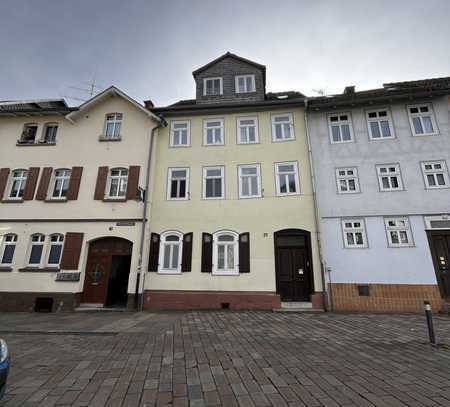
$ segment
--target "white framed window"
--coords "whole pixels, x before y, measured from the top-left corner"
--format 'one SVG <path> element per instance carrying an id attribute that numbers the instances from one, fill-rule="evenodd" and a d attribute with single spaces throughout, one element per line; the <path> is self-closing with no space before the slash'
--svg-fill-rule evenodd
<path id="1" fill-rule="evenodd" d="M 278 196 L 292 195 L 296 195 L 300 193 L 299 175 L 297 162 L 283 162 L 279 163 L 275 163 L 275 174 L 276 192 Z"/>
<path id="2" fill-rule="evenodd" d="M 411 247 L 413 244 L 412 236 L 409 222 L 408 218 L 404 217 L 397 217 L 393 218 L 384 218 L 385 226 L 388 239 L 388 247 Z"/>
<path id="3" fill-rule="evenodd" d="M 205 96 L 222 95 L 223 93 L 223 78 L 221 77 L 214 77 L 212 78 L 204 78 L 203 81 L 203 95 Z"/>
<path id="4" fill-rule="evenodd" d="M 337 189 L 339 194 L 345 194 L 356 193 L 360 192 L 358 172 L 356 167 L 348 167 L 346 168 L 337 168 L 335 172 L 336 174 Z"/>
<path id="5" fill-rule="evenodd" d="M 259 164 L 254 164 L 250 165 L 238 165 L 239 191 L 239 198 L 258 198 L 262 196 L 261 189 L 261 172 Z"/>
<path id="6" fill-rule="evenodd" d="M 120 113 L 112 113 L 106 115 L 105 125 L 104 129 L 104 133 L 103 137 L 107 139 L 118 139 L 120 138 L 120 134 L 122 123 L 123 115 Z"/>
<path id="7" fill-rule="evenodd" d="M 10 181 L 10 185 L 8 197 L 10 199 L 22 199 L 24 190 L 27 178 L 28 171 L 23 169 L 17 169 L 12 171 Z"/>
<path id="8" fill-rule="evenodd" d="M 224 199 L 225 195 L 225 191 L 224 190 L 225 186 L 224 177 L 224 166 L 213 166 L 209 167 L 203 167 L 203 199 Z"/>
<path id="9" fill-rule="evenodd" d="M 125 198 L 127 189 L 128 179 L 128 169 L 124 168 L 112 168 L 110 171 L 107 184 L 107 197 L 110 199 L 121 199 Z"/>
<path id="10" fill-rule="evenodd" d="M 368 248 L 364 219 L 342 219 L 342 226 L 344 242 L 344 248 Z"/>
<path id="11" fill-rule="evenodd" d="M 43 143 L 52 144 L 56 143 L 56 137 L 58 128 L 58 124 L 56 123 L 46 123 L 44 127 L 42 138 L 42 140 L 41 140 Z"/>
<path id="12" fill-rule="evenodd" d="M 38 128 L 38 124 L 34 123 L 26 123 L 24 126 L 19 142 L 25 144 L 32 144 L 36 143 L 36 139 Z"/>
<path id="13" fill-rule="evenodd" d="M 449 186 L 449 182 L 447 169 L 445 161 L 432 161 L 428 162 L 422 162 L 421 165 L 423 175 L 425 183 L 427 189 L 433 189 L 446 188 Z"/>
<path id="14" fill-rule="evenodd" d="M 392 121 L 389 109 L 384 108 L 380 109 L 366 111 L 366 116 L 369 134 L 370 139 L 373 140 L 389 139 L 394 138 L 394 132 L 393 128 Z"/>
<path id="15" fill-rule="evenodd" d="M 254 92 L 256 91 L 255 80 L 255 75 L 239 75 L 235 77 L 235 87 L 236 93 L 247 93 Z"/>
<path id="16" fill-rule="evenodd" d="M 169 200 L 187 200 L 189 193 L 189 168 L 168 168 L 168 175 L 167 198 Z"/>
<path id="17" fill-rule="evenodd" d="M 353 141 L 353 132 L 351 116 L 349 112 L 345 112 L 341 113 L 329 114 L 328 117 L 329 134 L 331 143 L 344 143 Z"/>
<path id="18" fill-rule="evenodd" d="M 47 252 L 47 256 L 46 265 L 49 267 L 57 267 L 59 266 L 63 249 L 64 235 L 60 234 L 51 234 L 49 237 L 49 244 Z"/>
<path id="19" fill-rule="evenodd" d="M 69 186 L 71 173 L 71 169 L 55 169 L 54 173 L 51 196 L 52 199 L 61 199 L 66 197 Z"/>
<path id="20" fill-rule="evenodd" d="M 425 227 L 428 230 L 450 229 L 450 214 L 441 214 L 443 215 L 426 216 L 424 217 Z"/>
<path id="21" fill-rule="evenodd" d="M 203 127 L 204 145 L 224 145 L 224 119 L 208 119 L 203 121 Z"/>
<path id="22" fill-rule="evenodd" d="M 159 259 L 159 266 L 158 271 L 159 273 L 172 274 L 181 273 L 182 252 L 183 236 L 180 232 L 174 231 L 168 231 L 161 234 L 160 244 Z"/>
<path id="23" fill-rule="evenodd" d="M 34 267 L 38 267 L 41 265 L 45 242 L 45 235 L 39 233 L 31 235 L 30 247 L 29 250 L 28 265 Z"/>
<path id="24" fill-rule="evenodd" d="M 429 102 L 424 104 L 410 105 L 407 106 L 411 129 L 414 136 L 432 135 L 436 135 L 438 132 L 434 114 L 432 106 Z"/>
<path id="25" fill-rule="evenodd" d="M 15 250 L 18 238 L 17 234 L 7 234 L 3 236 L 2 243 L 0 249 L 0 266 L 11 266 L 13 261 L 14 255 Z"/>
<path id="26" fill-rule="evenodd" d="M 295 138 L 293 118 L 293 113 L 288 113 L 286 114 L 279 114 L 271 116 L 272 126 L 272 141 L 276 142 L 279 141 L 291 140 Z"/>
<path id="27" fill-rule="evenodd" d="M 384 164 L 382 165 L 377 165 L 376 167 L 378 179 L 379 183 L 380 191 L 388 191 L 403 190 L 403 186 L 400 168 L 400 164 Z"/>
<path id="28" fill-rule="evenodd" d="M 238 144 L 253 144 L 259 142 L 258 126 L 257 117 L 238 117 L 237 120 L 237 134 Z"/>
<path id="29" fill-rule="evenodd" d="M 212 275 L 239 275 L 239 269 L 238 260 L 239 258 L 239 246 L 238 244 L 239 236 L 236 232 L 230 231 L 220 231 L 213 234 L 213 266 Z"/>
<path id="30" fill-rule="evenodd" d="M 190 146 L 190 121 L 171 121 L 170 126 L 170 146 L 173 147 Z"/>

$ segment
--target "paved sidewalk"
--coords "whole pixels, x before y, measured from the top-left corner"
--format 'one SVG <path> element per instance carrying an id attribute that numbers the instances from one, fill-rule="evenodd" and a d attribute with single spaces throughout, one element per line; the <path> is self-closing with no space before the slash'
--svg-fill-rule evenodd
<path id="1" fill-rule="evenodd" d="M 444 346 L 433 348 L 427 342 L 424 317 L 415 315 L 283 314 L 264 312 L 216 312 L 148 313 L 0 314 L 0 335 L 8 341 L 13 361 L 8 391 L 0 406 L 112 406 L 311 406 L 450 406 L 450 347 Z M 450 317 L 434 317 L 439 340 L 450 345 Z"/>

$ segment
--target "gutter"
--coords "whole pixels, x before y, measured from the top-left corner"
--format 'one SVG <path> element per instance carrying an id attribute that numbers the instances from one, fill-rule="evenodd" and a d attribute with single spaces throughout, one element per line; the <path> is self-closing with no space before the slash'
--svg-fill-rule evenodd
<path id="1" fill-rule="evenodd" d="M 321 266 L 321 278 L 322 282 L 323 290 L 326 295 L 325 311 L 333 311 L 333 303 L 331 294 L 328 292 L 326 284 L 325 275 L 325 266 L 323 258 L 322 248 L 321 241 L 319 219 L 319 211 L 317 201 L 315 174 L 314 170 L 310 136 L 309 130 L 308 117 L 308 105 L 309 99 L 305 97 L 305 130 L 306 134 L 311 178 L 313 200 L 315 216 L 314 215 L 314 220 L 316 232 L 316 237 L 318 245 L 318 250 L 319 258 Z"/>
<path id="2" fill-rule="evenodd" d="M 150 175 L 151 169 L 151 162 L 153 151 L 153 147 L 156 130 L 166 125 L 165 119 L 161 119 L 158 125 L 152 129 L 151 133 L 151 137 L 149 149 L 148 153 L 147 168 L 146 176 L 142 218 L 141 225 L 141 233 L 138 263 L 139 283 L 136 288 L 136 294 L 138 297 L 138 310 L 143 312 L 144 291 L 146 271 L 142 266 L 143 262 L 143 257 L 145 238 L 145 231 L 147 222 L 149 198 Z"/>

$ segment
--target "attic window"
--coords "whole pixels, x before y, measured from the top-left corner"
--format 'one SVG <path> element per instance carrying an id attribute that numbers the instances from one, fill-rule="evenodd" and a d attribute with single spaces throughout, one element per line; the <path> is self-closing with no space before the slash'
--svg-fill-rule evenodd
<path id="1" fill-rule="evenodd" d="M 205 78 L 203 81 L 203 95 L 206 96 L 219 95 L 223 94 L 223 80 L 220 76 L 215 78 Z"/>
<path id="2" fill-rule="evenodd" d="M 246 93 L 255 92 L 255 76 L 253 75 L 241 75 L 235 77 L 236 93 Z"/>

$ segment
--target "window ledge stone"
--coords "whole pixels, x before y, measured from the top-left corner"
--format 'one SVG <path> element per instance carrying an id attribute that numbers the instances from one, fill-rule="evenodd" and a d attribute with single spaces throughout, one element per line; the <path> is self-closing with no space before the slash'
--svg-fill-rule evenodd
<path id="1" fill-rule="evenodd" d="M 56 142 L 38 142 L 30 143 L 17 141 L 16 144 L 16 146 L 24 147 L 28 147 L 49 146 L 56 146 Z"/>
<path id="2" fill-rule="evenodd" d="M 14 203 L 22 203 L 25 201 L 22 199 L 4 199 L 0 202 L 5 203 L 9 203 L 7 204 Z"/>
<path id="3" fill-rule="evenodd" d="M 112 198 L 105 198 L 101 201 L 106 202 L 125 202 L 128 200 L 125 198 L 116 199 Z"/>
<path id="4" fill-rule="evenodd" d="M 38 267 L 22 267 L 24 268 L 19 268 L 19 271 L 22 272 L 59 272 L 61 268 L 57 267 L 42 267 L 44 268 Z"/>
<path id="5" fill-rule="evenodd" d="M 66 198 L 62 199 L 54 198 L 47 198 L 49 199 L 45 199 L 44 202 L 49 203 L 65 203 L 69 200 Z"/>
<path id="6" fill-rule="evenodd" d="M 116 137 L 114 138 L 108 137 L 104 135 L 100 135 L 98 139 L 99 142 L 120 142 L 122 140 L 122 136 Z"/>
<path id="7" fill-rule="evenodd" d="M 0 266 L 0 272 L 12 272 L 12 270 L 13 270 L 11 266 Z"/>

